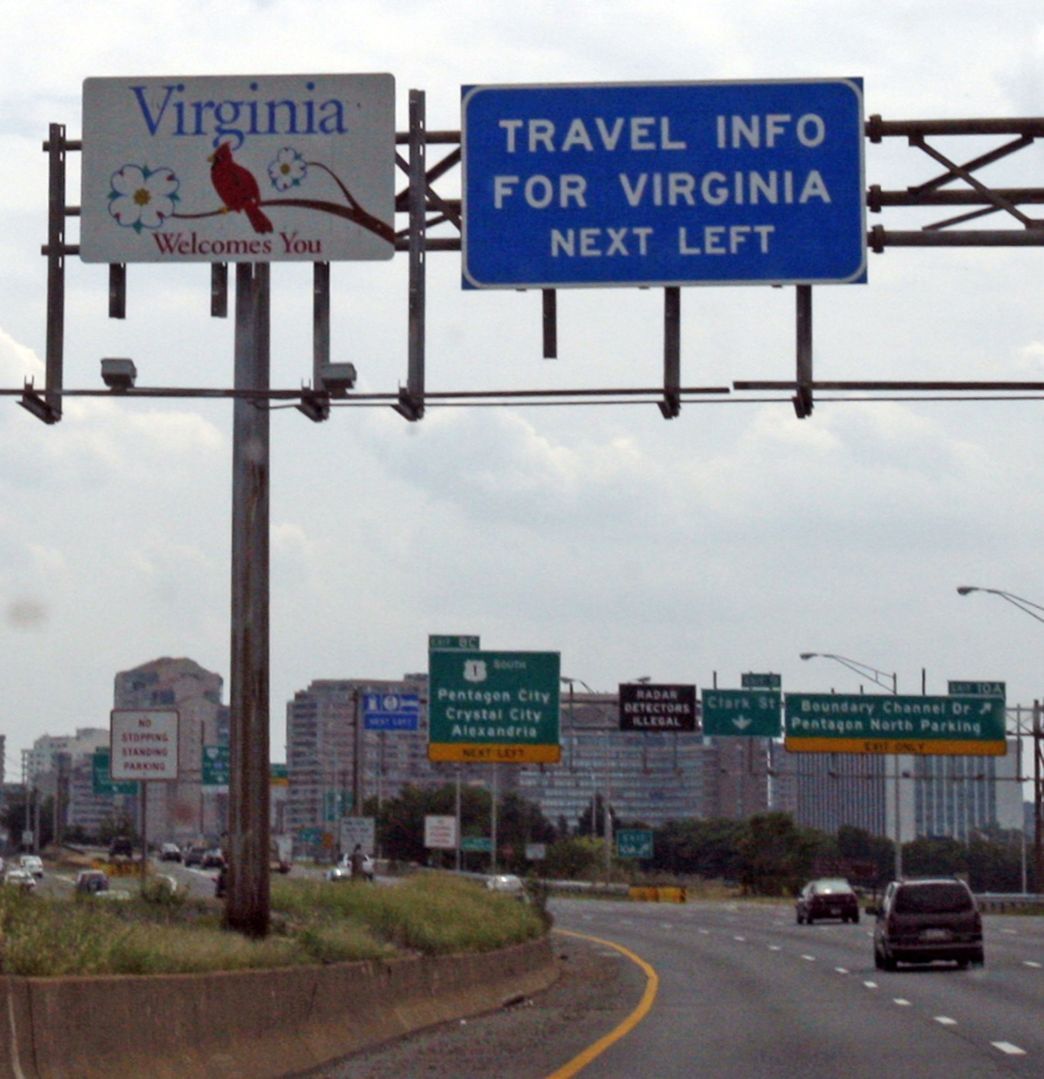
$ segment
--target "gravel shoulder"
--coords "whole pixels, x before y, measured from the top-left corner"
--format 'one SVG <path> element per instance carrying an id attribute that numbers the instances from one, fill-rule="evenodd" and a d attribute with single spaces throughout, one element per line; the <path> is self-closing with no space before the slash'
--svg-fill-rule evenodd
<path id="1" fill-rule="evenodd" d="M 322 1079 L 385 1079 L 389 1076 L 429 1077 L 433 1079 L 467 1079 L 495 1075 L 500 1079 L 538 1079 L 555 1071 L 616 1026 L 637 1006 L 646 985 L 643 973 L 619 952 L 592 941 L 552 934 L 560 974 L 555 984 L 541 994 L 486 1014 L 432 1028 L 306 1073 Z"/>

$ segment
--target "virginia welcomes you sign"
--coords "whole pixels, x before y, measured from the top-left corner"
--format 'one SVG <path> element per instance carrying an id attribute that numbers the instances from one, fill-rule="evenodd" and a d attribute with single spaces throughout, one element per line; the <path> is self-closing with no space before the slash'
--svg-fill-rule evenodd
<path id="1" fill-rule="evenodd" d="M 390 260 L 394 252 L 394 78 L 387 74 L 339 75 L 130 78 L 90 78 L 84 81 L 80 255 L 87 262 L 272 261 Z"/>

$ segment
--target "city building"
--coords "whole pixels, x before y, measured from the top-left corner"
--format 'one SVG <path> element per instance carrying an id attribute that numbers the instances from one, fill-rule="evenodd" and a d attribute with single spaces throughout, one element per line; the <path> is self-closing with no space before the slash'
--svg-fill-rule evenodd
<path id="1" fill-rule="evenodd" d="M 609 803 L 616 819 L 656 827 L 672 820 L 715 817 L 742 819 L 768 808 L 768 741 L 760 738 L 705 738 L 695 732 L 653 731 L 621 731 L 617 693 L 577 693 L 573 686 L 563 701 L 561 725 L 562 760 L 558 765 L 521 766 L 517 778 L 519 794 L 539 805 L 545 817 L 554 824 L 576 829 L 581 816 L 590 809 L 597 796 Z"/>
<path id="2" fill-rule="evenodd" d="M 886 835 L 889 818 L 886 810 L 887 768 L 893 758 L 874 755 L 807 753 L 789 753 L 780 742 L 773 742 L 771 752 L 773 783 L 772 808 L 791 813 L 797 824 L 833 834 L 843 825 L 861 828 L 875 835 Z"/>
<path id="3" fill-rule="evenodd" d="M 618 694 L 570 692 L 561 703 L 562 761 L 556 765 L 497 765 L 495 781 L 499 795 L 514 791 L 538 805 L 549 822 L 575 830 L 598 796 L 610 804 L 616 819 L 658 826 L 671 819 L 720 816 L 741 819 L 768 808 L 768 739 L 704 738 L 697 733 L 620 731 Z M 427 675 L 411 673 L 400 680 L 347 679 L 314 681 L 287 704 L 287 759 L 289 787 L 284 819 L 287 830 L 303 845 L 336 844 L 337 821 L 370 798 L 380 799 L 397 795 L 406 784 L 431 787 L 461 780 L 489 787 L 494 783 L 491 766 L 431 763 L 427 756 Z M 366 694 L 417 694 L 421 708 L 416 730 L 366 731 L 360 705 Z"/>
<path id="4" fill-rule="evenodd" d="M 337 846 L 338 820 L 353 813 L 354 806 L 363 806 L 370 797 L 380 800 L 397 796 L 405 785 L 440 786 L 456 779 L 457 766 L 428 762 L 427 675 L 407 673 L 402 680 L 353 679 L 313 681 L 286 705 L 286 748 L 289 786 L 283 816 L 285 829 L 295 837 L 295 842 L 304 846 Z M 416 730 L 366 730 L 363 705 L 366 694 L 389 696 L 412 694 L 419 698 L 420 707 Z"/>
<path id="5" fill-rule="evenodd" d="M 965 841 L 977 830 L 993 827 L 1018 830 L 1021 821 L 1022 789 L 1018 739 L 1008 738 L 1008 753 L 1002 757 L 925 755 L 921 756 L 862 754 L 788 753 L 780 742 L 772 748 L 773 808 L 792 813 L 796 823 L 834 834 L 843 824 L 861 828 L 875 835 L 895 839 L 897 814 L 899 838 L 905 843 L 923 837 L 947 837 Z"/>
<path id="6" fill-rule="evenodd" d="M 1018 739 L 1008 739 L 1008 754 L 1003 757 L 920 757 L 915 760 L 913 789 L 915 833 L 918 837 L 946 836 L 966 841 L 977 831 L 989 827 L 1018 830 L 1022 824 L 1022 787 L 1019 770 Z"/>

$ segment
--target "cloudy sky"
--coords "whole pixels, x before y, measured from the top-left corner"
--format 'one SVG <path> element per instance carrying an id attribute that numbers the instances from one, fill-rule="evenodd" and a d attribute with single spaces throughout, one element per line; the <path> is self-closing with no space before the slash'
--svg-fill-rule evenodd
<path id="1" fill-rule="evenodd" d="M 689 403 L 668 423 L 654 406 L 432 408 L 418 425 L 385 408 L 343 408 L 317 426 L 291 408 L 272 413 L 272 754 L 284 759 L 286 701 L 315 678 L 396 676 L 425 669 L 428 633 L 480 633 L 485 648 L 561 651 L 563 672 L 600 690 L 634 678 L 736 687 L 744 670 L 781 672 L 785 690 L 857 691 L 861 680 L 831 660 L 800 661 L 800 651 L 835 652 L 897 675 L 900 691 L 945 693 L 947 679 L 1004 679 L 1011 704 L 1043 696 L 1044 627 L 993 595 L 957 596 L 961 583 L 997 588 L 1043 603 L 1041 402 L 818 401 L 813 417 L 799 422 L 784 393 L 771 400 Z M 42 0 L 6 19 L 0 54 L 0 389 L 42 378 L 45 326 L 46 159 L 40 148 L 52 121 L 79 138 L 84 77 L 389 71 L 396 79 L 397 129 L 406 129 L 408 90 L 426 90 L 429 128 L 459 129 L 461 84 L 785 79 L 854 76 L 865 79 L 865 112 L 889 119 L 1037 116 L 1044 105 L 1044 15 L 1036 2 L 922 4 L 831 2 L 368 3 L 277 0 L 104 5 Z M 192 657 L 229 679 L 231 407 L 227 402 L 67 399 L 61 424 L 43 426 L 9 398 L 0 398 L 0 730 L 7 735 L 7 777 L 16 778 L 20 751 L 40 735 L 108 724 L 114 674 L 163 655 Z M 893 250 L 869 258 L 869 283 L 815 290 L 815 368 L 818 379 L 1044 379 L 1040 250 Z M 459 255 L 433 253 L 428 264 L 428 387 L 431 391 L 653 385 L 662 374 L 662 295 L 653 290 L 574 290 L 559 296 L 559 359 L 542 359 L 538 293 L 461 291 Z M 126 321 L 107 319 L 105 268 L 68 260 L 65 386 L 98 388 L 100 356 L 133 356 L 142 386 L 231 386 L 232 322 L 209 319 L 208 267 L 130 266 Z M 682 382 L 693 386 L 794 375 L 794 289 L 688 288 L 682 296 Z M 406 265 L 404 258 L 333 266 L 333 357 L 357 365 L 360 391 L 393 392 L 406 378 Z M 293 389 L 311 378 L 310 272 L 300 264 L 273 266 L 273 385 Z M 867 146 L 866 181 L 895 189 L 928 180 L 938 167 L 905 145 Z M 1040 178 L 1040 150 L 1031 149 L 982 173 L 998 187 Z M 926 219 L 893 210 L 868 222 L 915 229 Z M 70 203 L 78 203 L 78 154 L 70 154 Z M 965 160 L 985 143 L 939 143 Z"/>

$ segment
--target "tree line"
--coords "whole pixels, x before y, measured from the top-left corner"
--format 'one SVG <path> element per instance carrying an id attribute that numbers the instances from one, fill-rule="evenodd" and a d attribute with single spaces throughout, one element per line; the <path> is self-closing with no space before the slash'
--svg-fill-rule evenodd
<path id="1" fill-rule="evenodd" d="M 750 895 L 782 896 L 794 894 L 807 880 L 819 876 L 842 876 L 868 888 L 881 887 L 894 876 L 895 850 L 892 840 L 846 824 L 833 834 L 800 825 L 787 813 L 763 812 L 742 820 L 720 818 L 675 820 L 652 829 L 654 854 L 650 860 L 610 859 L 613 876 L 621 881 L 640 874 L 670 878 L 698 878 L 731 882 Z M 604 804 L 599 794 L 572 820 L 548 821 L 537 805 L 514 792 L 497 799 L 497 866 L 504 870 L 556 879 L 602 879 L 605 871 Z M 1023 844 L 1021 833 L 994 827 L 980 830 L 965 841 L 949 838 L 921 838 L 902 844 L 903 873 L 908 876 L 963 875 L 976 892 L 1022 892 Z M 363 811 L 375 817 L 381 852 L 387 859 L 424 864 L 452 864 L 453 852 L 428 851 L 423 844 L 425 815 L 454 815 L 456 793 L 453 784 L 438 788 L 406 787 L 396 798 L 369 801 Z M 491 799 L 488 790 L 465 786 L 461 790 L 461 836 L 490 837 Z M 609 806 L 610 830 L 647 827 L 641 822 L 619 819 Z M 489 854 L 465 854 L 465 868 L 487 869 Z M 532 844 L 543 844 L 544 858 L 538 862 L 525 857 Z M 1029 891 L 1038 891 L 1031 864 L 1027 869 Z"/>

